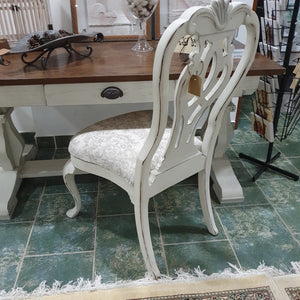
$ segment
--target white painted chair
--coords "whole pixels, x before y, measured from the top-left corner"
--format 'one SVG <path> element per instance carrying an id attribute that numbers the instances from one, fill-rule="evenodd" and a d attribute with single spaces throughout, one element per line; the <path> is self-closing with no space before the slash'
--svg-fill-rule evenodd
<path id="1" fill-rule="evenodd" d="M 37 31 L 43 30 L 47 30 L 50 23 L 50 14 L 47 0 L 0 0 L 0 37 L 7 39 L 11 43 L 18 41 L 22 38 L 27 34 Z"/>
<path id="2" fill-rule="evenodd" d="M 160 277 L 152 246 L 148 217 L 148 206 L 149 198 L 190 176 L 198 173 L 200 201 L 207 227 L 210 233 L 214 235 L 218 233 L 214 220 L 210 196 L 210 173 L 215 145 L 223 116 L 235 90 L 244 78 L 255 56 L 259 29 L 257 16 L 245 4 L 229 4 L 223 0 L 219 0 L 206 7 L 192 7 L 184 12 L 181 17 L 172 23 L 163 34 L 156 50 L 153 71 L 153 112 L 144 111 L 134 112 L 104 120 L 90 126 L 73 137 L 69 145 L 70 159 L 64 167 L 64 180 L 75 201 L 75 207 L 66 212 L 69 217 L 75 217 L 80 210 L 81 202 L 74 178 L 77 169 L 109 179 L 127 191 L 134 206 L 136 225 L 140 246 L 148 272 L 155 277 Z M 173 95 L 175 112 L 170 127 L 168 127 L 169 89 L 169 70 L 174 50 L 180 39 L 187 35 L 194 35 L 198 45 L 180 75 Z M 245 24 L 247 29 L 247 42 L 242 59 L 232 76 L 233 63 L 232 54 L 233 50 L 232 41 L 236 30 L 241 24 Z M 206 114 L 208 115 L 201 139 L 195 136 L 198 120 Z"/>

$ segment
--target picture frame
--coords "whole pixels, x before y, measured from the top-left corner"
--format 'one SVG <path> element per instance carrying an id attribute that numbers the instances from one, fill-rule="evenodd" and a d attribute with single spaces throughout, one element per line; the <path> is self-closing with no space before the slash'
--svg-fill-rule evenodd
<path id="1" fill-rule="evenodd" d="M 139 31 L 136 25 L 136 20 L 127 9 L 125 0 L 117 0 L 113 1 L 105 0 L 70 0 L 73 33 L 80 33 L 84 32 L 91 33 L 97 33 L 101 32 L 104 36 L 105 41 L 137 40 L 139 35 Z M 151 20 L 146 21 L 146 38 L 150 40 L 151 38 Z"/>
<path id="2" fill-rule="evenodd" d="M 211 3 L 211 0 L 160 0 L 158 5 L 156 9 L 155 18 L 155 39 L 159 39 L 168 25 L 172 23 L 176 19 L 188 8 L 192 6 L 196 6 L 207 5 Z"/>
<path id="3" fill-rule="evenodd" d="M 186 9 L 192 6 L 203 6 L 211 4 L 211 0 L 160 0 L 158 5 L 156 9 L 155 18 L 155 39 L 158 40 L 161 36 L 164 31 L 171 22 L 178 18 Z M 243 0 L 241 1 L 251 6 L 254 11 L 256 11 L 257 5 L 257 0 Z M 241 0 L 235 0 L 240 2 Z"/>

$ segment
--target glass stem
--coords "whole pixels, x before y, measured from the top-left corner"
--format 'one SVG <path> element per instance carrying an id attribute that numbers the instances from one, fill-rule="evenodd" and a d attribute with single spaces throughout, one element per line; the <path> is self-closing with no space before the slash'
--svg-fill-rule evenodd
<path id="1" fill-rule="evenodd" d="M 146 22 L 144 20 L 140 20 L 140 19 L 138 20 L 139 24 L 140 35 L 144 36 L 145 38 L 146 32 Z"/>

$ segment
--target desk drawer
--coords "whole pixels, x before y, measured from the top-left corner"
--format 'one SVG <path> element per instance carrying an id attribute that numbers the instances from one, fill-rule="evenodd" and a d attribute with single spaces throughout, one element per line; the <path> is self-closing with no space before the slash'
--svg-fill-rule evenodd
<path id="1" fill-rule="evenodd" d="M 46 103 L 44 93 L 43 85 L 22 85 L 18 86 L 0 86 L 0 107 L 9 107 L 26 106 L 45 105 Z"/>
<path id="2" fill-rule="evenodd" d="M 69 105 L 105 104 L 122 103 L 129 103 L 152 102 L 152 81 L 138 81 L 136 82 L 123 82 L 101 83 L 66 84 L 45 85 L 45 95 L 48 106 Z M 103 91 L 110 87 L 118 88 L 108 92 L 106 94 L 109 98 L 109 95 L 117 97 L 114 99 L 104 98 Z M 118 89 L 122 92 L 120 97 L 114 93 Z"/>

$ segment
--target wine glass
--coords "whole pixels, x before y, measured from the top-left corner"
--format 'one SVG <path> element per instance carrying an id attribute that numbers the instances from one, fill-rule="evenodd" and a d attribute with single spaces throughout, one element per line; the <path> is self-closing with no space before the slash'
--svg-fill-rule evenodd
<path id="1" fill-rule="evenodd" d="M 126 0 L 129 9 L 133 16 L 137 19 L 137 23 L 140 33 L 137 42 L 133 48 L 132 49 L 133 51 L 140 52 L 148 52 L 153 50 L 153 48 L 148 43 L 145 35 L 146 31 L 146 21 L 150 18 L 154 11 L 158 3 L 158 0 Z"/>

